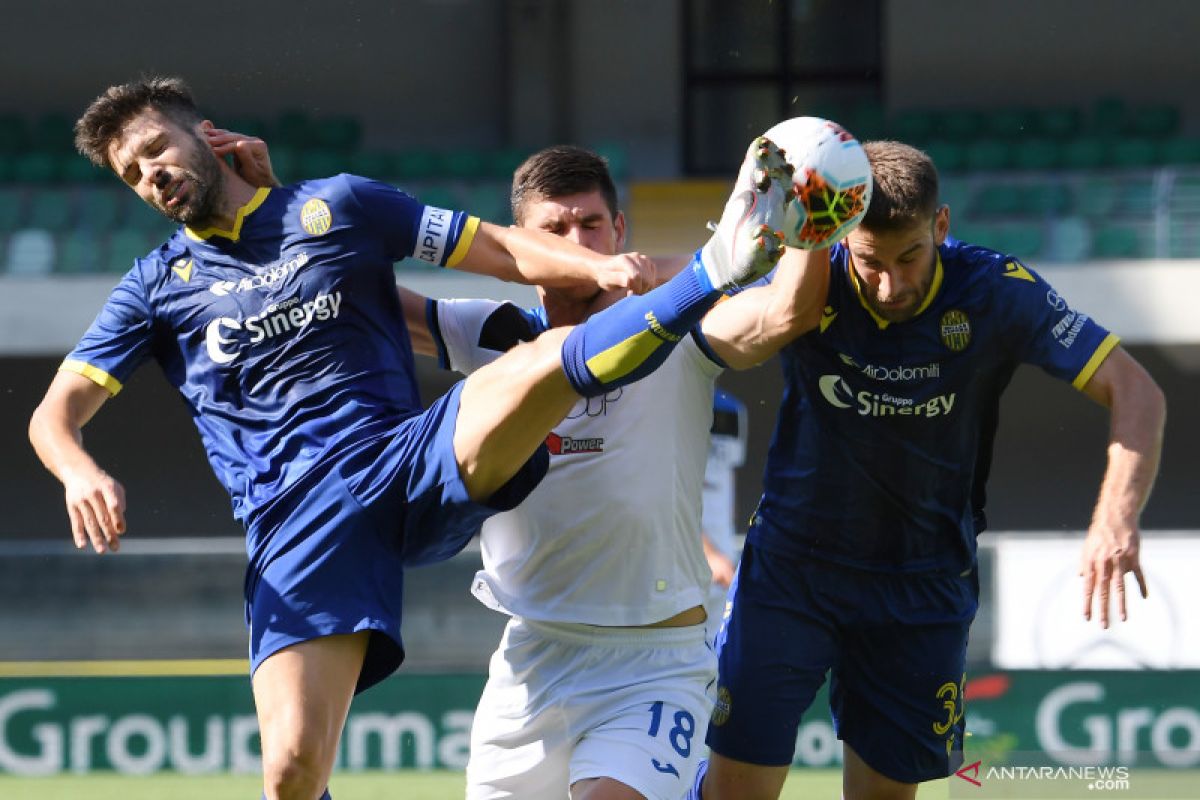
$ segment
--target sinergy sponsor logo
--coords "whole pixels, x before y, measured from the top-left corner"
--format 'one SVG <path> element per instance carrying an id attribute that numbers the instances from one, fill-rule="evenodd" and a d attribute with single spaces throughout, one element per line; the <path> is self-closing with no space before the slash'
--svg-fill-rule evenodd
<path id="1" fill-rule="evenodd" d="M 832 374 L 821 376 L 818 380 L 818 387 L 825 400 L 836 408 L 847 409 L 852 408 L 861 416 L 879 417 L 892 416 L 909 416 L 931 418 L 949 414 L 954 406 L 956 393 L 937 395 L 919 403 L 910 398 L 896 396 L 888 393 L 878 393 L 864 390 L 856 394 L 841 375 Z"/>
<path id="2" fill-rule="evenodd" d="M 331 294 L 319 294 L 311 300 L 302 302 L 295 300 L 269 306 L 263 313 L 240 320 L 229 317 L 218 317 L 207 324 L 205 336 L 207 352 L 211 359 L 218 364 L 229 364 L 236 360 L 245 346 L 254 346 L 264 341 L 290 334 L 295 336 L 313 322 L 321 322 L 338 318 L 343 297 L 339 291 Z"/>

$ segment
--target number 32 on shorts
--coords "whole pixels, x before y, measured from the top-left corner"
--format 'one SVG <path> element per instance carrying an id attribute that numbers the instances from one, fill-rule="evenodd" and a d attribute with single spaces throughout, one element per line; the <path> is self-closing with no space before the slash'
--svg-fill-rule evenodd
<path id="1" fill-rule="evenodd" d="M 966 674 L 964 673 L 960 682 L 956 684 L 951 681 L 945 683 L 936 691 L 936 697 L 941 701 L 946 714 L 946 721 L 935 721 L 932 726 L 934 733 L 939 736 L 949 735 L 947 741 L 947 753 L 949 754 L 953 747 L 955 736 L 951 731 L 956 724 L 962 720 L 965 710 L 964 695 Z"/>
<path id="2" fill-rule="evenodd" d="M 696 727 L 693 715 L 685 710 L 677 710 L 673 717 L 674 725 L 667 730 L 666 735 L 673 749 L 683 758 L 688 758 L 692 750 L 692 739 Z M 650 704 L 650 723 L 646 734 L 653 738 L 657 738 L 662 727 L 664 702 L 658 701 Z M 679 777 L 679 771 L 670 763 L 663 763 L 652 757 L 651 762 L 656 770 Z"/>

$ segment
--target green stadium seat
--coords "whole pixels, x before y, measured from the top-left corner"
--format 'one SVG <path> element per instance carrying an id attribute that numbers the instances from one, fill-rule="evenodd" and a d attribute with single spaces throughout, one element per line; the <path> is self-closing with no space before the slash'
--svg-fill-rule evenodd
<path id="1" fill-rule="evenodd" d="M 98 265 L 101 270 L 111 272 L 125 272 L 131 268 L 135 259 L 143 257 L 149 253 L 151 249 L 161 242 L 162 238 L 154 236 L 147 230 L 132 228 L 120 228 L 113 231 L 109 237 L 107 252 L 104 260 Z"/>
<path id="2" fill-rule="evenodd" d="M 485 176 L 487 171 L 487 159 L 483 152 L 473 148 L 460 147 L 441 155 L 442 172 L 445 177 L 475 180 Z"/>
<path id="3" fill-rule="evenodd" d="M 1151 167 L 1157 164 L 1158 158 L 1156 144 L 1153 140 L 1142 137 L 1122 137 L 1112 141 L 1108 148 L 1108 161 L 1111 166 L 1120 169 L 1142 169 Z"/>
<path id="4" fill-rule="evenodd" d="M 0 183 L 7 183 L 13 181 L 13 176 L 15 164 L 15 159 L 11 154 L 0 152 Z"/>
<path id="5" fill-rule="evenodd" d="M 990 217 L 1018 215 L 1026 212 L 1025 187 L 1009 183 L 996 183 L 982 186 L 977 192 L 972 212 L 973 216 L 983 218 Z"/>
<path id="6" fill-rule="evenodd" d="M 1111 178 L 1098 177 L 1089 179 L 1077 187 L 1076 192 L 1074 206 L 1080 214 L 1088 218 L 1095 219 L 1107 216 L 1113 213 L 1116 208 L 1121 182 Z"/>
<path id="7" fill-rule="evenodd" d="M 1025 206 L 1024 211 L 1029 214 L 1044 217 L 1050 217 L 1061 216 L 1067 213 L 1071 204 L 1071 193 L 1066 185 L 1057 182 L 1032 184 L 1027 187 L 1024 198 Z"/>
<path id="8" fill-rule="evenodd" d="M 1156 212 L 1157 200 L 1154 179 L 1150 177 L 1138 177 L 1136 178 L 1116 179 L 1118 187 L 1114 212 L 1126 216 L 1137 216 L 1150 217 Z"/>
<path id="9" fill-rule="evenodd" d="M 1041 225 L 1037 223 L 1012 223 L 1004 226 L 999 230 L 1001 245 L 998 249 L 1008 254 L 1014 255 L 1023 259 L 1033 259 L 1040 256 L 1044 242 L 1044 235 Z"/>
<path id="10" fill-rule="evenodd" d="M 1072 138 L 1079 134 L 1082 124 L 1082 115 L 1078 109 L 1060 107 L 1039 109 L 1034 112 L 1032 124 L 1035 131 L 1041 135 L 1063 140 Z"/>
<path id="11" fill-rule="evenodd" d="M 1179 175 L 1173 183 L 1169 203 L 1169 208 L 1172 215 L 1182 215 L 1193 218 L 1200 218 L 1200 176 L 1190 175 Z"/>
<path id="12" fill-rule="evenodd" d="M 10 231 L 21 227 L 25 216 L 25 191 L 14 187 L 0 187 L 0 231 Z"/>
<path id="13" fill-rule="evenodd" d="M 887 125 L 886 116 L 882 107 L 877 102 L 863 102 L 854 106 L 849 112 L 845 120 L 838 120 L 860 141 L 867 141 L 884 137 L 887 133 Z"/>
<path id="14" fill-rule="evenodd" d="M 287 110 L 279 114 L 273 135 L 275 141 L 270 143 L 273 148 L 276 144 L 298 149 L 302 149 L 312 144 L 311 127 L 311 122 L 307 113 L 300 110 Z"/>
<path id="15" fill-rule="evenodd" d="M 1102 137 L 1111 137 L 1119 135 L 1126 129 L 1127 108 L 1123 99 L 1109 96 L 1101 98 L 1094 104 L 1088 129 L 1090 134 Z"/>
<path id="16" fill-rule="evenodd" d="M 1006 108 L 997 110 L 987 115 L 985 126 L 986 135 L 998 138 L 1016 140 L 1034 133 L 1035 115 L 1029 109 L 1013 108 Z"/>
<path id="17" fill-rule="evenodd" d="M 1009 143 L 996 139 L 981 139 L 968 144 L 966 151 L 966 165 L 968 169 L 976 171 L 989 171 L 1007 169 L 1011 164 L 1011 152 Z"/>
<path id="18" fill-rule="evenodd" d="M 306 177 L 314 177 L 304 175 L 300 172 L 301 164 L 300 151 L 291 146 L 285 145 L 277 146 L 273 144 L 270 147 L 270 157 L 273 171 L 278 179 L 284 184 L 288 184 Z"/>
<path id="19" fill-rule="evenodd" d="M 423 203 L 435 207 L 454 210 L 464 210 L 463 198 L 452 188 L 442 183 L 436 183 L 426 182 L 406 190 Z"/>
<path id="20" fill-rule="evenodd" d="M 965 167 L 967 162 L 965 149 L 962 145 L 955 141 L 940 139 L 927 142 L 923 149 L 932 160 L 940 172 L 956 172 L 961 170 Z"/>
<path id="21" fill-rule="evenodd" d="M 1012 144 L 1012 166 L 1017 169 L 1040 171 L 1054 169 L 1060 166 L 1061 160 L 1061 154 L 1058 140 L 1050 137 L 1029 137 L 1020 139 Z"/>
<path id="22" fill-rule="evenodd" d="M 994 224 L 962 221 L 956 222 L 952 216 L 950 235 L 959 240 L 978 245 L 999 250 L 1002 236 L 998 235 L 999 227 Z"/>
<path id="23" fill-rule="evenodd" d="M 942 137 L 952 140 L 964 141 L 978 137 L 986 132 L 987 123 L 984 114 L 977 109 L 969 108 L 953 108 L 942 111 L 938 116 L 937 123 L 928 135 Z"/>
<path id="24" fill-rule="evenodd" d="M 362 137 L 362 127 L 360 122 L 356 117 L 342 115 L 322 118 L 313 120 L 310 126 L 310 144 L 314 147 L 346 153 L 352 152 L 358 148 Z"/>
<path id="25" fill-rule="evenodd" d="M 1061 167 L 1072 169 L 1097 169 L 1105 165 L 1106 156 L 1104 140 L 1094 137 L 1079 137 L 1063 143 L 1061 149 Z"/>
<path id="26" fill-rule="evenodd" d="M 70 156 L 58 156 L 58 179 L 65 183 L 79 184 L 100 182 L 111 180 L 115 177 L 111 171 L 105 168 L 95 166 L 86 158 L 78 154 L 71 154 Z"/>
<path id="27" fill-rule="evenodd" d="M 305 179 L 323 178 L 347 171 L 349 167 L 347 154 L 328 149 L 310 149 L 299 152 L 298 178 Z"/>
<path id="28" fill-rule="evenodd" d="M 1131 135 L 1163 139 L 1173 135 L 1178 131 L 1180 119 L 1180 113 L 1177 107 L 1170 105 L 1154 105 L 1129 110 L 1126 114 L 1124 132 Z"/>
<path id="29" fill-rule="evenodd" d="M 443 177 L 442 168 L 442 160 L 439 154 L 429 151 L 410 149 L 397 153 L 394 160 L 396 176 L 407 179 L 429 179 Z"/>
<path id="30" fill-rule="evenodd" d="M 387 181 L 391 180 L 396 176 L 396 171 L 394 154 L 388 151 L 378 150 L 370 150 L 366 151 L 357 151 L 347 156 L 348 171 L 361 176 Z"/>
<path id="31" fill-rule="evenodd" d="M 56 250 L 53 235 L 48 231 L 38 228 L 24 228 L 13 232 L 9 237 L 5 252 L 5 271 L 10 275 L 34 276 L 47 274 L 52 270 L 56 257 Z"/>
<path id="32" fill-rule="evenodd" d="M 78 225 L 81 229 L 91 231 L 107 231 L 116 227 L 123 222 L 123 213 L 126 208 L 128 191 L 116 188 L 109 189 L 94 187 L 88 187 L 80 191 L 78 201 L 79 220 Z"/>
<path id="33" fill-rule="evenodd" d="M 1162 141 L 1159 145 L 1159 151 L 1160 163 L 1167 165 L 1176 165 L 1180 166 L 1200 164 L 1200 137 L 1175 137 Z"/>
<path id="34" fill-rule="evenodd" d="M 24 151 L 29 145 L 29 134 L 26 121 L 22 116 L 15 114 L 0 114 L 0 154 L 14 154 Z"/>
<path id="35" fill-rule="evenodd" d="M 249 136 L 261 138 L 267 141 L 269 145 L 274 145 L 267 122 L 261 117 L 250 115 L 221 115 L 213 119 L 217 126 L 231 131 Z"/>
<path id="36" fill-rule="evenodd" d="M 937 118 L 935 112 L 925 109 L 906 109 L 893 114 L 888 124 L 889 135 L 906 142 L 925 140 L 937 133 Z"/>
<path id="37" fill-rule="evenodd" d="M 14 157 L 12 180 L 22 183 L 54 183 L 58 178 L 59 159 L 53 153 L 38 151 L 29 151 Z"/>
<path id="38" fill-rule="evenodd" d="M 102 237 L 91 231 L 85 230 L 74 230 L 61 235 L 58 240 L 58 255 L 55 267 L 57 272 L 64 274 L 79 274 L 100 271 L 108 264 L 102 248 Z"/>
<path id="39" fill-rule="evenodd" d="M 30 145 L 37 150 L 65 155 L 74 151 L 74 117 L 56 113 L 52 113 L 41 116 L 34 125 Z"/>
<path id="40" fill-rule="evenodd" d="M 1172 219 L 1168 232 L 1168 257 L 1193 259 L 1200 258 L 1200 217 L 1192 217 L 1187 219 Z"/>
<path id="41" fill-rule="evenodd" d="M 1105 225 L 1101 227 L 1096 231 L 1093 242 L 1093 257 L 1099 259 L 1114 259 L 1135 258 L 1139 256 L 1141 249 L 1139 233 L 1136 229 L 1126 226 Z"/>
<path id="42" fill-rule="evenodd" d="M 508 225 L 513 223 L 509 199 L 509 184 L 493 181 L 476 184 L 467 191 L 465 210 L 477 216 L 486 221 L 501 225 Z"/>
<path id="43" fill-rule="evenodd" d="M 1091 226 L 1086 219 L 1076 216 L 1068 216 L 1052 220 L 1049 227 L 1049 233 L 1043 258 L 1057 262 L 1076 262 L 1086 260 L 1091 253 L 1092 235 Z"/>
<path id="44" fill-rule="evenodd" d="M 70 191 L 62 189 L 36 188 L 30 194 L 27 224 L 31 226 L 57 232 L 65 230 L 72 222 L 74 217 L 74 198 Z"/>
<path id="45" fill-rule="evenodd" d="M 949 205 L 953 219 L 957 219 L 959 215 L 965 216 L 969 213 L 973 196 L 972 184 L 966 179 L 951 176 L 939 179 L 939 201 Z"/>
<path id="46" fill-rule="evenodd" d="M 525 160 L 531 153 L 525 149 L 511 148 L 504 148 L 490 152 L 488 159 L 488 176 L 498 179 L 511 182 L 514 172 Z"/>

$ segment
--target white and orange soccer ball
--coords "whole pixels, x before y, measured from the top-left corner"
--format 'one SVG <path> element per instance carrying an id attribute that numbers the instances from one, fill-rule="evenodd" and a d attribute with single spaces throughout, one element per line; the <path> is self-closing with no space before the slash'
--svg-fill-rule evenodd
<path id="1" fill-rule="evenodd" d="M 783 150 L 785 159 L 792 168 L 792 192 L 789 196 L 782 231 L 786 246 L 810 249 L 827 247 L 842 239 L 861 222 L 870 201 L 873 186 L 869 162 L 862 147 L 855 137 L 835 122 L 816 117 L 795 117 L 779 123 L 762 134 Z"/>

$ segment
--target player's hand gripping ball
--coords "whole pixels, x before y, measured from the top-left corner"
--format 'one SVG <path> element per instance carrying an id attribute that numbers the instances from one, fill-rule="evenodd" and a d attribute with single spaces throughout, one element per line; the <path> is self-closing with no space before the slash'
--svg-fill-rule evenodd
<path id="1" fill-rule="evenodd" d="M 872 193 L 872 180 L 869 162 L 861 145 L 851 134 L 835 122 L 815 117 L 796 117 L 777 124 L 763 134 L 784 152 L 784 158 L 792 170 L 792 189 L 788 194 L 782 234 L 786 245 L 810 250 L 828 247 L 842 239 L 855 228 L 865 215 Z"/>

